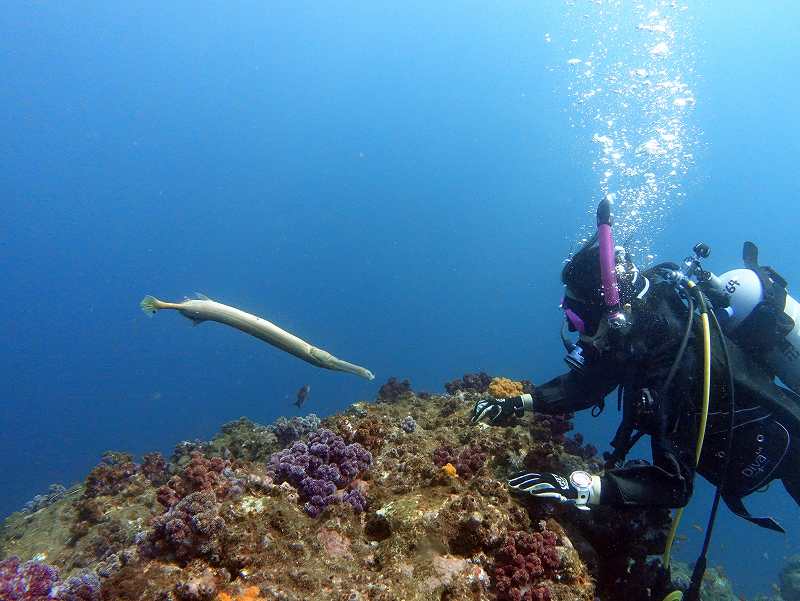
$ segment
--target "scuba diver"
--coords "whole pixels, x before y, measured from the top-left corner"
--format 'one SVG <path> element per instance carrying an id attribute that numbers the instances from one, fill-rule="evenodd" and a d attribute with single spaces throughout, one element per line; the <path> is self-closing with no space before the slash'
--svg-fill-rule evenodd
<path id="1" fill-rule="evenodd" d="M 603 410 L 605 397 L 616 388 L 622 419 L 601 475 L 578 470 L 569 474 L 534 472 L 515 474 L 508 482 L 513 492 L 540 500 L 569 504 L 585 511 L 596 505 L 683 508 L 691 498 L 695 471 L 718 487 L 701 560 L 696 568 L 701 578 L 715 513 L 721 497 L 735 514 L 763 527 L 784 532 L 772 518 L 751 516 L 741 499 L 779 478 L 796 503 L 800 504 L 800 307 L 786 292 L 786 281 L 770 267 L 758 265 L 758 249 L 749 241 L 744 247 L 745 267 L 717 276 L 703 269 L 700 260 L 709 256 L 710 248 L 701 242 L 681 265 L 666 262 L 640 272 L 625 249 L 613 244 L 611 203 L 607 197 L 597 209 L 597 232 L 565 265 L 561 277 L 564 285 L 562 338 L 570 371 L 534 388 L 533 393 L 510 398 L 478 400 L 472 411 L 471 423 L 501 424 L 529 413 L 561 414 L 591 408 L 595 416 Z M 651 437 L 652 463 L 625 460 L 630 449 L 645 434 Z M 663 562 L 669 566 L 669 553 L 679 517 L 678 513 Z M 578 342 L 569 341 L 564 330 L 578 333 Z M 777 376 L 787 388 L 776 384 Z"/>

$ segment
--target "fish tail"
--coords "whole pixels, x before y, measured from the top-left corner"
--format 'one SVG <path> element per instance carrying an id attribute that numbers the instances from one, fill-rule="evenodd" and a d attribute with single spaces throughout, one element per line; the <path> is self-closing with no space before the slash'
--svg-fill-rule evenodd
<path id="1" fill-rule="evenodd" d="M 164 303 L 158 299 L 150 295 L 146 295 L 139 304 L 143 312 L 149 316 L 154 315 L 159 309 L 164 308 Z"/>

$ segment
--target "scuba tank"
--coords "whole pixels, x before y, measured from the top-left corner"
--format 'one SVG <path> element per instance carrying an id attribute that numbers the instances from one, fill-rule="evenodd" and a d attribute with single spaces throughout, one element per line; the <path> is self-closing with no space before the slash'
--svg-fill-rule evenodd
<path id="1" fill-rule="evenodd" d="M 758 249 L 752 242 L 745 242 L 743 253 L 745 268 L 731 270 L 717 277 L 716 287 L 721 285 L 728 298 L 728 306 L 718 309 L 719 320 L 727 335 L 742 347 L 760 358 L 761 362 L 789 388 L 800 395 L 800 304 L 787 293 L 787 281 L 770 267 L 758 265 Z"/>

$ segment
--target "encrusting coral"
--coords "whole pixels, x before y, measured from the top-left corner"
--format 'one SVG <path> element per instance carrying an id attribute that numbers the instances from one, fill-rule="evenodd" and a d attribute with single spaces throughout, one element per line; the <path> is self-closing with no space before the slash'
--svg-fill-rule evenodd
<path id="1" fill-rule="evenodd" d="M 168 461 L 156 454 L 146 456 L 138 466 L 128 454 L 109 454 L 84 483 L 33 513 L 16 513 L 6 520 L 0 539 L 0 598 L 15 601 L 77 600 L 106 601 L 254 601 L 280 599 L 391 601 L 466 600 L 588 601 L 644 598 L 644 589 L 657 580 L 657 570 L 646 561 L 657 550 L 666 512 L 602 512 L 594 509 L 588 517 L 567 507 L 526 501 L 511 496 L 504 480 L 520 468 L 559 471 L 597 468 L 601 461 L 579 436 L 569 438 L 570 416 L 537 416 L 502 427 L 469 424 L 469 412 L 475 400 L 486 394 L 493 379 L 478 373 L 447 384 L 449 395 L 415 395 L 409 388 L 388 402 L 360 402 L 320 423 L 318 419 L 280 420 L 278 425 L 261 426 L 243 418 L 227 425 L 211 442 L 183 441 Z M 26 578 L 49 598 L 18 592 Z M 48 563 L 24 561 L 45 556 Z"/>
<path id="2" fill-rule="evenodd" d="M 217 595 L 217 601 L 263 601 L 263 599 L 260 595 L 259 587 L 251 586 L 245 588 L 241 593 L 235 596 L 226 592 L 222 592 Z"/>

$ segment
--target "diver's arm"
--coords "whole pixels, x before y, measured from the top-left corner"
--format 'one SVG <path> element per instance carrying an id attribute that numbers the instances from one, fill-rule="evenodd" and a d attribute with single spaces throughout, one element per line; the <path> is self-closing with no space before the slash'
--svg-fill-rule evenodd
<path id="1" fill-rule="evenodd" d="M 602 361 L 588 366 L 584 372 L 570 371 L 536 387 L 533 394 L 532 407 L 533 411 L 548 414 L 560 414 L 578 411 L 600 404 L 605 397 L 619 384 L 619 367 L 611 361 Z"/>
<path id="2" fill-rule="evenodd" d="M 560 414 L 569 413 L 600 404 L 606 395 L 618 384 L 617 370 L 612 363 L 593 366 L 582 372 L 568 372 L 534 389 L 533 393 L 506 398 L 488 398 L 477 401 L 471 412 L 470 420 L 473 425 L 483 421 L 493 425 L 505 422 L 512 417 L 522 418 L 525 413 L 536 412 L 548 414 Z"/>
<path id="3" fill-rule="evenodd" d="M 656 506 L 673 508 L 684 507 L 691 496 L 693 487 L 693 470 L 672 472 L 655 465 L 645 464 L 611 470 L 600 477 L 601 485 L 599 504 L 617 506 Z"/>
<path id="4" fill-rule="evenodd" d="M 674 449 L 657 449 L 654 444 L 653 454 L 657 458 L 655 466 L 643 463 L 608 471 L 600 477 L 580 470 L 564 475 L 545 472 L 521 472 L 512 476 L 508 483 L 513 492 L 528 495 L 538 500 L 570 504 L 584 510 L 596 505 L 617 506 L 662 507 L 676 508 L 685 506 L 692 493 L 694 471 L 685 454 L 673 453 Z"/>

